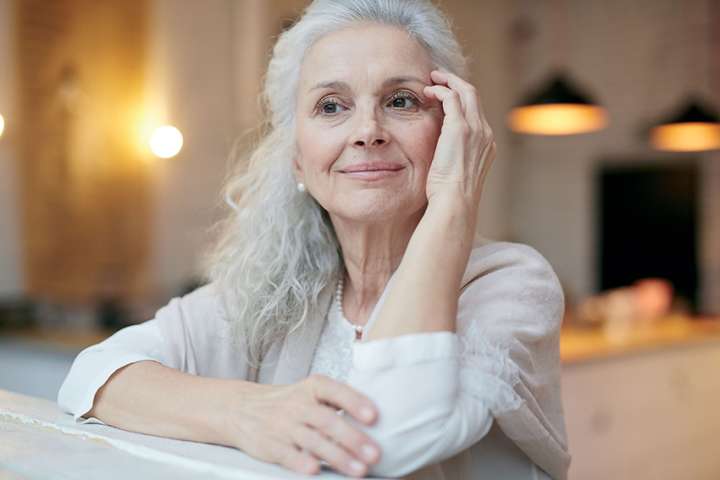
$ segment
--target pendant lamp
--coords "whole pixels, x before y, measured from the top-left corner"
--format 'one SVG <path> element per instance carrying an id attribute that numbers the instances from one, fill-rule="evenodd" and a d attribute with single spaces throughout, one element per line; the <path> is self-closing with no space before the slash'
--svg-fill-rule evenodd
<path id="1" fill-rule="evenodd" d="M 561 136 L 590 132 L 604 128 L 608 122 L 606 110 L 595 103 L 588 94 L 575 84 L 563 68 L 552 71 L 550 76 L 536 89 L 523 98 L 507 115 L 507 123 L 513 131 L 525 134 Z M 552 54 L 551 65 L 566 65 L 569 54 L 568 50 L 572 43 L 569 37 L 569 6 L 567 0 L 553 0 L 548 4 L 550 9 L 553 45 L 546 50 Z M 522 50 L 527 50 L 529 35 L 534 30 L 532 23 L 524 23 L 519 18 L 517 32 L 515 38 L 517 51 L 521 54 Z M 528 64 L 517 59 L 518 65 Z M 521 72 L 516 73 L 521 76 Z"/>
<path id="2" fill-rule="evenodd" d="M 652 147 L 661 150 L 679 152 L 705 151 L 709 150 L 720 149 L 720 118 L 711 108 L 696 98 L 691 98 L 675 113 L 650 130 L 650 142 Z"/>
<path id="3" fill-rule="evenodd" d="M 704 102 L 697 96 L 693 95 L 676 111 L 650 129 L 650 145 L 655 149 L 673 152 L 699 152 L 720 149 L 720 118 L 710 105 Z M 706 68 L 708 90 L 712 90 L 713 69 L 718 68 L 717 49 L 720 45 L 720 31 L 717 24 L 720 20 L 720 7 L 715 0 L 706 0 L 704 11 L 699 9 L 693 18 L 691 17 L 687 24 L 685 45 L 688 50 L 684 58 L 692 60 L 686 67 L 688 78 L 693 80 L 695 91 L 699 86 L 696 79 L 704 77 L 699 69 L 700 62 L 691 55 L 696 51 L 695 45 L 704 43 L 698 34 L 704 32 L 708 56 Z M 705 28 L 700 28 L 704 24 Z"/>
<path id="4" fill-rule="evenodd" d="M 604 128 L 608 123 L 606 110 L 594 102 L 589 95 L 583 92 L 562 72 L 558 72 L 550 77 L 541 87 L 527 96 L 521 103 L 511 110 L 508 116 L 508 123 L 511 129 L 520 133 L 542 135 L 567 135 L 591 132 Z"/>

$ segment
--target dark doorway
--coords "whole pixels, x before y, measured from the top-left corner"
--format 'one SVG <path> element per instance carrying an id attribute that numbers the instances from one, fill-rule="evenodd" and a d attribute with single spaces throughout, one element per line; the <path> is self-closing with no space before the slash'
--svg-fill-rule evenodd
<path id="1" fill-rule="evenodd" d="M 698 229 L 698 168 L 696 163 L 685 160 L 670 164 L 645 164 L 619 167 L 615 166 L 603 167 L 598 175 L 599 215 L 599 258 L 600 286 L 602 290 L 629 285 L 640 278 L 657 277 L 667 279 L 673 284 L 676 295 L 684 299 L 693 313 L 697 313 L 698 299 L 697 233 Z"/>

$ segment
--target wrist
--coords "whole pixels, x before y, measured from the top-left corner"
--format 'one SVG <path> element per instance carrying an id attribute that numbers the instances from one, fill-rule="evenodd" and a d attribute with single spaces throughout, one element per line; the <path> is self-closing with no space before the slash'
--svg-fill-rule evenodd
<path id="1" fill-rule="evenodd" d="M 448 196 L 440 198 L 428 205 L 420 222 L 413 233 L 400 266 L 401 271 L 410 268 L 432 273 L 434 288 L 446 288 L 457 291 L 454 287 L 461 282 L 472 247 L 475 235 L 476 212 L 464 202 L 454 197 Z"/>
<path id="2" fill-rule="evenodd" d="M 248 412 L 254 404 L 254 397 L 255 393 L 271 386 L 248 381 L 232 379 L 226 379 L 212 394 L 218 400 L 209 403 L 208 422 L 210 429 L 210 433 L 215 443 L 243 450 L 242 439 L 251 438 L 250 432 L 245 430 L 250 422 L 251 417 Z"/>
<path id="3" fill-rule="evenodd" d="M 435 195 L 428 203 L 422 222 L 432 224 L 446 234 L 458 239 L 469 239 L 471 243 L 474 237 L 476 228 L 478 210 L 476 205 L 461 195 L 455 194 L 444 193 Z"/>

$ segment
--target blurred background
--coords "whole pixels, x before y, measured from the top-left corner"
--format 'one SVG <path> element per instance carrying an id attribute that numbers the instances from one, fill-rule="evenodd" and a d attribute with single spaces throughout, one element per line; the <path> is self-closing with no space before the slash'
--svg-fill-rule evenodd
<path id="1" fill-rule="evenodd" d="M 720 0 L 445 0 L 437 3 L 449 15 L 471 64 L 471 76 L 497 140 L 498 152 L 482 202 L 479 228 L 486 237 L 531 244 L 554 266 L 566 293 L 566 312 L 561 341 L 564 400 L 572 460 L 571 478 L 720 478 L 717 438 L 720 434 L 720 143 Z M 259 92 L 270 49 L 278 34 L 294 22 L 307 0 L 0 0 L 0 388 L 53 400 L 75 354 L 124 326 L 147 320 L 171 298 L 200 285 L 202 255 L 223 210 L 219 192 L 234 148 L 241 148 L 260 123 Z"/>

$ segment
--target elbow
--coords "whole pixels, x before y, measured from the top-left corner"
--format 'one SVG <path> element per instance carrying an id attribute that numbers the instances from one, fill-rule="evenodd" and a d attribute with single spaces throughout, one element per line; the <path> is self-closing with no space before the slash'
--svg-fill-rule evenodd
<path id="1" fill-rule="evenodd" d="M 58 392 L 57 403 L 62 410 L 73 415 L 76 421 L 93 408 L 96 394 L 115 372 L 125 366 L 139 361 L 150 360 L 161 362 L 158 359 L 143 353 L 124 351 L 120 349 L 108 351 L 98 345 L 89 347 L 78 355 L 72 365 Z"/>
<path id="2" fill-rule="evenodd" d="M 57 394 L 57 404 L 64 412 L 72 414 L 76 418 L 85 412 L 78 412 L 80 402 L 78 396 L 78 392 L 81 391 L 81 386 L 83 382 L 82 376 L 78 371 L 83 369 L 82 366 L 84 362 L 83 358 L 87 351 L 87 349 L 79 353 L 73 362 L 60 387 Z"/>
<path id="3" fill-rule="evenodd" d="M 372 401 L 380 414 L 375 424 L 368 426 L 348 417 L 348 421 L 372 438 L 381 449 L 381 456 L 377 464 L 370 466 L 369 475 L 392 477 L 402 476 L 436 462 L 445 455 L 448 443 L 452 443 L 452 432 L 457 431 L 458 413 L 456 408 L 459 390 L 457 347 L 456 333 L 434 332 L 373 341 L 355 345 L 354 364 L 349 374 L 347 383 Z"/>
<path id="4" fill-rule="evenodd" d="M 379 413 L 377 421 L 371 427 L 356 421 L 351 417 L 347 418 L 356 428 L 366 433 L 380 447 L 381 455 L 379 462 L 369 467 L 369 475 L 394 478 L 404 476 L 446 457 L 448 447 L 452 448 L 453 440 L 462 428 L 461 415 L 457 407 L 457 393 L 454 382 L 427 382 L 423 385 L 417 385 L 413 390 L 409 385 L 401 389 L 384 388 L 376 383 L 370 389 L 363 389 L 365 394 L 374 402 Z"/>
<path id="5" fill-rule="evenodd" d="M 386 418 L 365 431 L 377 443 L 381 450 L 381 457 L 377 463 L 371 466 L 368 473 L 374 476 L 393 478 L 402 477 L 418 470 L 432 463 L 441 455 L 446 445 L 445 432 L 452 415 L 452 411 L 442 412 L 437 412 L 432 418 L 425 418 L 423 414 L 413 417 L 395 418 Z"/>
<path id="6" fill-rule="evenodd" d="M 401 418 L 395 421 L 391 419 L 374 431 L 372 427 L 368 432 L 381 448 L 382 455 L 378 463 L 370 468 L 370 475 L 393 478 L 408 475 L 425 467 L 439 463 L 469 448 L 487 435 L 494 421 L 492 415 L 483 402 L 476 401 L 464 395 L 449 408 L 438 412 L 433 418 L 409 417 Z"/>

